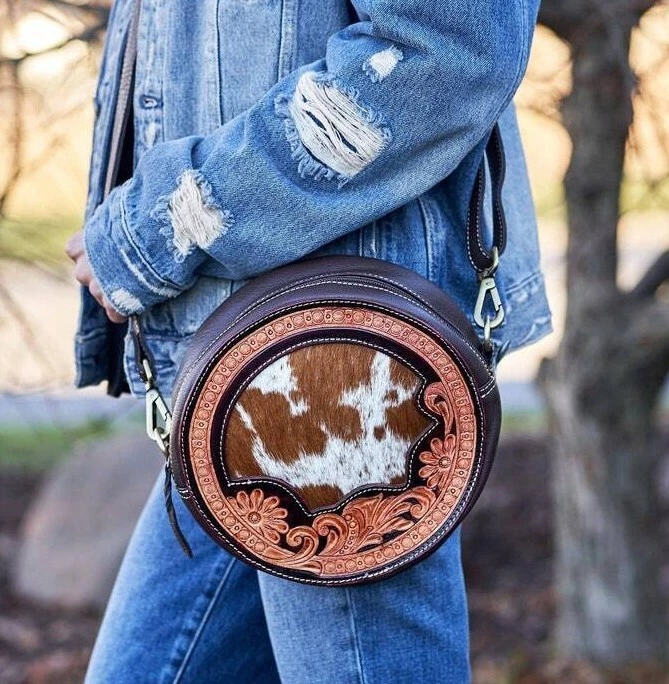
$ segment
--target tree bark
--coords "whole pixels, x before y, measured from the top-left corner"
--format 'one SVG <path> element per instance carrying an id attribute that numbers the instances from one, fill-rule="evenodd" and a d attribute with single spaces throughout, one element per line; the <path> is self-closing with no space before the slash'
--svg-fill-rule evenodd
<path id="1" fill-rule="evenodd" d="M 556 648 L 563 658 L 593 660 L 609 664 L 663 660 L 666 656 L 665 601 L 658 584 L 658 559 L 655 552 L 657 533 L 657 506 L 654 477 L 658 454 L 654 415 L 656 382 L 644 387 L 642 375 L 634 376 L 629 355 L 615 344 L 602 344 L 572 353 L 567 346 L 544 371 L 542 385 L 549 406 L 551 433 L 554 437 L 553 488 L 555 523 L 555 571 L 557 594 Z M 583 332 L 595 336 L 608 334 L 615 340 L 619 326 L 612 317 L 583 323 Z M 621 314 L 629 313 L 629 307 L 621 307 Z"/>
<path id="2" fill-rule="evenodd" d="M 555 566 L 557 601 L 556 645 L 561 657 L 593 660 L 610 664 L 638 661 L 657 661 L 666 658 L 665 602 L 658 582 L 658 562 L 655 551 L 657 504 L 654 475 L 658 459 L 658 443 L 654 419 L 658 397 L 669 366 L 669 329 L 653 336 L 644 325 L 657 305 L 653 292 L 622 293 L 617 286 L 617 234 L 620 192 L 628 130 L 632 120 L 631 98 L 634 80 L 628 59 L 630 32 L 637 19 L 594 22 L 573 46 L 573 90 L 561 105 L 564 122 L 574 147 L 565 182 L 569 235 L 567 258 L 567 310 L 565 334 L 556 357 L 542 365 L 539 381 L 546 399 L 554 447 L 553 490 L 556 529 Z M 591 10 L 599 3 L 582 3 L 582 10 Z M 666 316 L 656 322 L 661 326 L 669 322 Z"/>

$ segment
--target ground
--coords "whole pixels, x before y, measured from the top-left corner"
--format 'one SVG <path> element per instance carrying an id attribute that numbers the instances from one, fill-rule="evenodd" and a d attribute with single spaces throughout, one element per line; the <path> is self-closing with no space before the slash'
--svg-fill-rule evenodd
<path id="1" fill-rule="evenodd" d="M 555 604 L 551 573 L 552 543 L 547 440 L 542 436 L 513 434 L 503 438 L 495 466 L 485 493 L 463 528 L 463 553 L 469 592 L 471 619 L 472 660 L 475 684 L 669 684 L 669 669 L 648 666 L 607 673 L 585 663 L 558 663 L 552 657 L 550 633 Z M 81 681 L 99 619 L 97 614 L 43 608 L 17 599 L 8 591 L 7 562 L 15 545 L 15 536 L 21 517 L 38 486 L 41 474 L 5 467 L 0 472 L 0 609 L 0 681 L 4 684 L 67 684 Z M 663 545 L 664 577 L 669 580 L 669 497 L 665 497 L 665 508 L 658 532 L 658 541 Z"/>

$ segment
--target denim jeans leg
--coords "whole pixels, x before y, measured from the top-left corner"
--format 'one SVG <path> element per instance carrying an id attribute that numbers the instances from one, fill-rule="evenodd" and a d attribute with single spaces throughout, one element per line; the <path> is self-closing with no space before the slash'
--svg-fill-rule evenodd
<path id="1" fill-rule="evenodd" d="M 410 569 L 378 583 L 350 588 L 332 588 L 301 585 L 265 574 L 259 574 L 259 583 L 271 640 L 281 680 L 285 684 L 400 684 L 437 681 L 441 684 L 467 684 L 470 680 L 468 622 L 465 588 L 460 556 L 459 530 L 439 550 Z"/>
<path id="2" fill-rule="evenodd" d="M 180 550 L 167 521 L 163 502 L 161 477 L 157 482 L 140 517 L 117 578 L 96 643 L 87 674 L 86 684 L 211 684 L 219 682 L 279 684 L 260 598 L 256 571 L 236 560 L 214 543 L 199 527 L 176 495 L 174 500 L 180 523 L 194 551 L 194 558 L 188 559 Z"/>

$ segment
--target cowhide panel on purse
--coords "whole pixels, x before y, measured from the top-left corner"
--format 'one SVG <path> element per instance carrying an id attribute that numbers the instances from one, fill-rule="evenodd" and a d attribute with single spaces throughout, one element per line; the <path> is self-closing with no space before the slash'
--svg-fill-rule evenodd
<path id="1" fill-rule="evenodd" d="M 235 479 L 266 476 L 284 481 L 293 487 L 311 511 L 335 504 L 356 488 L 372 483 L 384 485 L 404 485 L 407 479 L 407 459 L 411 447 L 431 423 L 428 417 L 417 407 L 416 396 L 422 380 L 409 368 L 387 354 L 358 344 L 329 343 L 308 346 L 282 356 L 258 373 L 236 401 L 226 433 L 225 446 L 226 471 Z"/>

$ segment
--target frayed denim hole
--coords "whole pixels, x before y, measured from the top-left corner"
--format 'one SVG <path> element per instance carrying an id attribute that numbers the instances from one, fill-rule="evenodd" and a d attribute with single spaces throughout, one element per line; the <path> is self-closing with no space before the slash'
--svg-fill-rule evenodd
<path id="1" fill-rule="evenodd" d="M 235 222 L 232 213 L 217 206 L 215 202 L 212 188 L 202 174 L 194 170 L 187 170 L 182 173 L 178 180 L 176 189 L 170 194 L 159 198 L 151 216 L 160 223 L 159 231 L 166 239 L 171 254 L 176 263 L 180 263 L 197 248 L 206 249 L 217 239 L 226 233 Z"/>
<path id="2" fill-rule="evenodd" d="M 311 177 L 317 180 L 337 180 L 340 188 L 375 160 L 390 142 L 392 136 L 381 116 L 360 104 L 358 92 L 354 89 L 340 86 L 322 72 L 305 72 L 298 82 L 292 98 L 282 95 L 275 99 L 275 109 L 278 116 L 283 119 L 292 157 L 297 161 L 298 171 L 301 177 Z"/>

